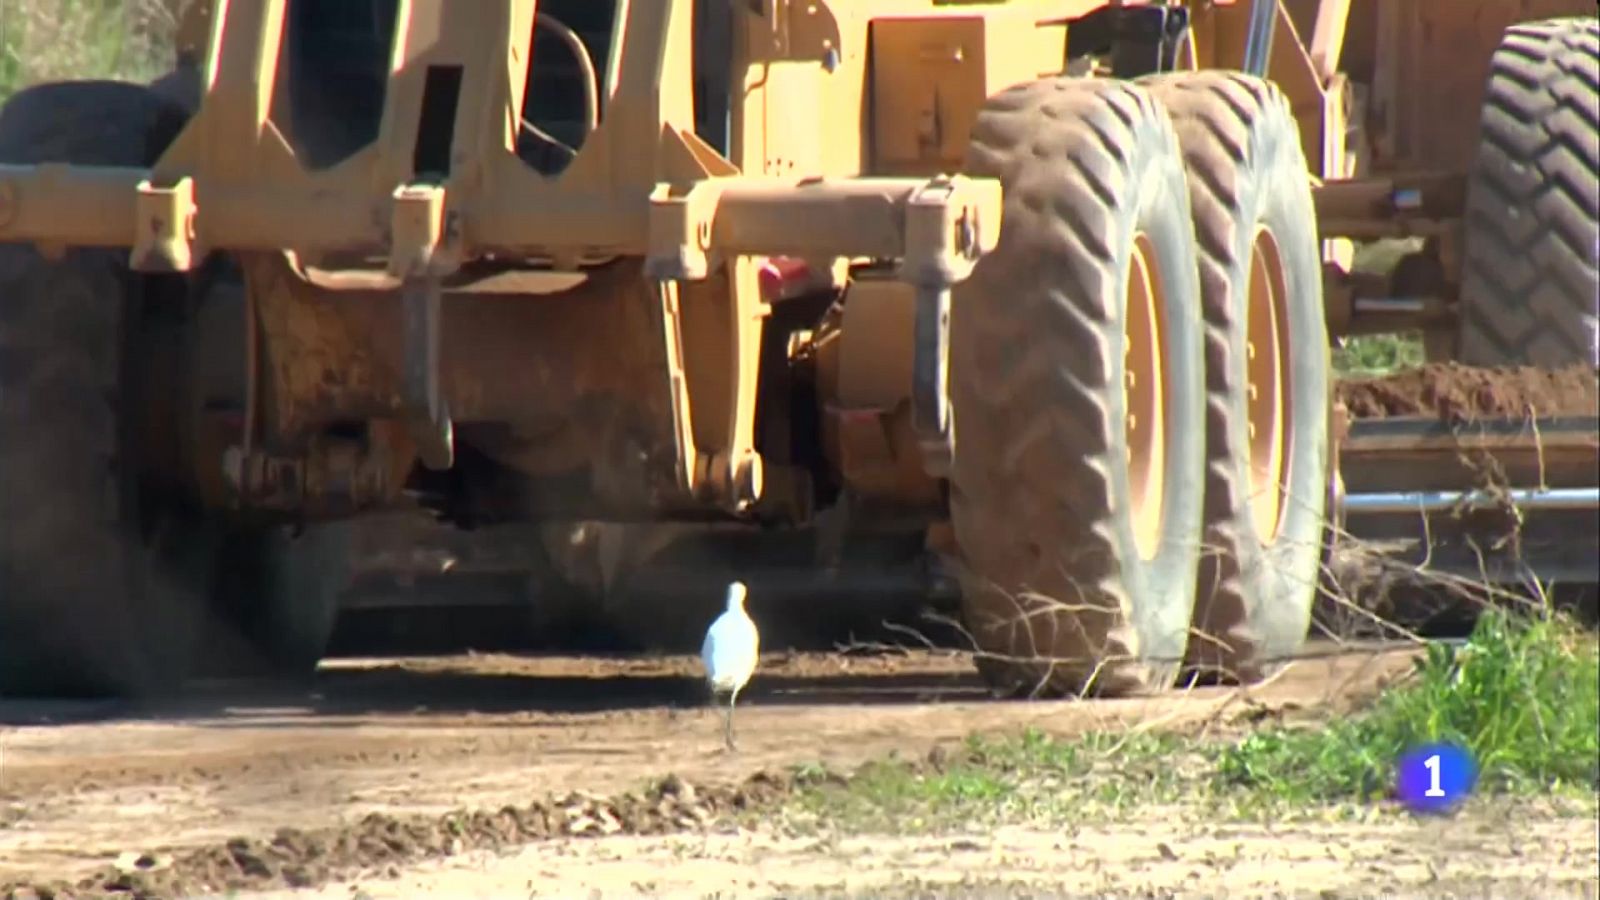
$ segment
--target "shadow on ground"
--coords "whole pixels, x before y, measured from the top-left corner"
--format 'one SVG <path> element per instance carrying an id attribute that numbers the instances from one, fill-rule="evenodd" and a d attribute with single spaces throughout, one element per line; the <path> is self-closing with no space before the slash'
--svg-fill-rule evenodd
<path id="1" fill-rule="evenodd" d="M 292 725 L 371 726 L 363 717 L 382 715 L 405 717 L 407 727 L 425 726 L 431 716 L 459 726 L 461 716 L 556 713 L 595 713 L 637 709 L 696 708 L 711 703 L 695 659 L 681 657 L 496 655 L 441 658 L 329 661 L 309 682 L 296 685 L 238 680 L 198 682 L 182 698 L 168 701 L 0 701 L 0 724 L 19 726 L 63 725 L 112 720 L 183 721 L 214 727 Z M 989 696 L 966 660 L 953 653 L 885 653 L 869 654 L 776 653 L 739 701 L 748 706 L 905 704 L 982 699 Z M 500 720 L 509 725 L 528 726 L 524 717 Z"/>

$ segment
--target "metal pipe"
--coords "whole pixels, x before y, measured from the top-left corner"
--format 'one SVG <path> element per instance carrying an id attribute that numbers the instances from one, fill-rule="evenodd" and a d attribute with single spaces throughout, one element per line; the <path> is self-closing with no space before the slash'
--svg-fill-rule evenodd
<path id="1" fill-rule="evenodd" d="M 904 256 L 906 209 L 918 188 L 927 182 L 916 179 L 874 179 L 801 181 L 769 179 L 738 181 L 722 189 L 717 200 L 710 243 L 721 253 L 784 256 L 807 259 L 822 259 L 850 256 L 893 258 Z"/>
<path id="2" fill-rule="evenodd" d="M 1364 314 L 1415 314 L 1425 312 L 1429 307 L 1430 299 L 1423 297 L 1358 297 L 1353 300 L 1353 312 Z"/>
<path id="3" fill-rule="evenodd" d="M 147 170 L 134 168 L 70 167 L 55 163 L 30 166 L 0 164 L 0 238 L 7 242 L 24 241 L 98 247 L 132 246 L 136 229 L 138 185 L 150 175 Z"/>
<path id="4" fill-rule="evenodd" d="M 599 112 L 599 75 L 593 59 L 581 37 L 571 28 L 555 17 L 541 11 L 537 15 L 537 23 L 549 29 L 564 43 L 577 62 L 584 88 L 585 116 L 585 138 L 598 128 Z"/>
<path id="5" fill-rule="evenodd" d="M 915 302 L 911 405 L 912 424 L 919 443 L 932 456 L 928 459 L 930 475 L 945 476 L 945 459 L 949 454 L 949 399 L 948 388 L 950 307 L 952 289 L 947 285 L 918 285 Z"/>
<path id="6" fill-rule="evenodd" d="M 1464 506 L 1475 509 L 1495 506 L 1506 501 L 1521 509 L 1556 510 L 1579 510 L 1600 508 L 1600 486 L 1591 488 L 1513 489 L 1499 495 L 1478 491 L 1461 492 L 1457 491 L 1379 492 L 1347 494 L 1343 501 L 1343 509 L 1348 513 L 1395 513 L 1444 511 Z"/>
<path id="7" fill-rule="evenodd" d="M 1261 77 L 1265 76 L 1269 65 L 1272 43 L 1278 16 L 1279 0 L 1252 0 L 1249 15 L 1243 59 L 1242 72 Z"/>

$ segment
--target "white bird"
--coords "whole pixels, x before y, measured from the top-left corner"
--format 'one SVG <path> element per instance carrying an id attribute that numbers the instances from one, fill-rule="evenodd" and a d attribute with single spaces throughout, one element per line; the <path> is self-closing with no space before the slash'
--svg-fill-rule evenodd
<path id="1" fill-rule="evenodd" d="M 743 582 L 735 580 L 727 586 L 725 610 L 708 628 L 702 647 L 702 659 L 713 698 L 720 694 L 728 694 L 724 734 L 726 746 L 731 752 L 734 748 L 733 714 L 738 693 L 746 685 L 756 669 L 759 655 L 759 634 L 755 624 L 743 608 L 748 590 Z"/>

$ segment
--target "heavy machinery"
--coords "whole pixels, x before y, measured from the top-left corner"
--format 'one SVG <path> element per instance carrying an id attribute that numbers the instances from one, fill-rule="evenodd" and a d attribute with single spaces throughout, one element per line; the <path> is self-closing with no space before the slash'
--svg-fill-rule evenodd
<path id="1" fill-rule="evenodd" d="M 1160 689 L 1185 665 L 1257 678 L 1305 640 L 1333 478 L 1327 334 L 1441 322 L 1459 296 L 1463 354 L 1499 323 L 1588 312 L 1533 301 L 1512 282 L 1459 263 L 1487 240 L 1561 267 L 1568 301 L 1593 282 L 1594 208 L 1547 208 L 1540 189 L 1485 179 L 1538 166 L 1536 142 L 1512 140 L 1466 184 L 1484 68 L 1503 28 L 1539 5 L 1508 0 L 1198 0 L 1189 4 L 948 0 L 591 2 L 219 0 L 196 8 L 175 73 L 151 86 L 88 82 L 30 87 L 0 110 L 0 254 L 0 493 L 12 518 L 0 546 L 0 676 L 7 691 L 156 688 L 178 682 L 220 627 L 278 666 L 303 667 L 319 655 L 351 564 L 351 521 L 410 502 L 457 526 L 534 522 L 540 559 L 567 585 L 626 600 L 611 613 L 642 634 L 665 634 L 720 595 L 716 581 L 775 555 L 817 578 L 784 586 L 845 591 L 862 571 L 913 590 L 953 577 L 980 669 L 999 692 L 1030 695 Z M 1593 10 L 1562 2 L 1549 11 L 1587 16 L 1513 30 L 1505 51 L 1537 56 L 1531 101 L 1575 112 L 1575 152 L 1593 154 Z M 1352 239 L 1426 237 L 1423 247 L 1382 284 L 1348 272 Z M 1483 221 L 1524 221 L 1573 226 L 1578 245 L 1531 227 L 1485 231 Z M 1400 107 L 1428 89 L 1461 99 L 1415 117 Z M 706 581 L 700 589 L 649 574 L 663 558 Z M 1593 186 L 1593 166 L 1527 178 Z M 1412 65 L 1450 53 L 1444 72 Z M 673 556 L 676 542 L 721 548 Z"/>

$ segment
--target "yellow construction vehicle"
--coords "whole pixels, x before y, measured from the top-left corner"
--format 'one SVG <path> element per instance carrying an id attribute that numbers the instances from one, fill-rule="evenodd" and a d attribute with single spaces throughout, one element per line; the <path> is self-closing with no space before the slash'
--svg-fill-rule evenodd
<path id="1" fill-rule="evenodd" d="M 1548 4 L 1581 17 L 1502 31 L 1535 4 L 1495 0 L 1198 0 L 1182 3 L 913 0 L 508 0 L 504 2 L 219 0 L 194 7 L 177 71 L 152 86 L 101 82 L 42 84 L 15 94 L 0 114 L 0 345 L 0 492 L 11 523 L 0 545 L 0 672 L 5 690 L 146 689 L 179 681 L 214 624 L 231 623 L 264 658 L 302 668 L 320 654 L 350 560 L 350 520 L 414 501 L 451 523 L 535 522 L 547 537 L 541 554 L 569 579 L 647 597 L 634 571 L 679 533 L 787 541 L 820 572 L 843 572 L 857 543 L 878 541 L 897 562 L 945 561 L 984 674 L 1001 693 L 1123 692 L 1166 686 L 1185 665 L 1257 677 L 1305 640 L 1330 489 L 1328 332 L 1435 324 L 1465 304 L 1463 354 L 1514 315 L 1585 315 L 1519 295 L 1515 280 L 1458 262 L 1466 255 L 1530 253 L 1593 295 L 1594 261 L 1535 228 L 1483 229 L 1477 220 L 1557 221 L 1592 236 L 1595 211 L 1552 209 L 1531 185 L 1594 170 L 1503 176 L 1539 159 L 1482 162 L 1474 135 L 1491 54 L 1530 59 L 1522 113 L 1571 112 L 1575 152 L 1592 154 L 1595 28 L 1588 5 Z M 1348 273 L 1351 239 L 1425 236 L 1401 294 Z M 641 632 L 670 628 L 670 599 L 620 609 Z M 742 564 L 735 552 L 694 567 L 713 579 Z M 1489 80 L 1489 116 L 1509 102 Z"/>

